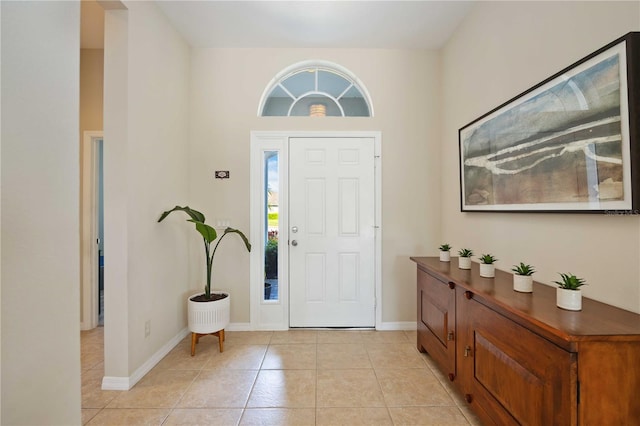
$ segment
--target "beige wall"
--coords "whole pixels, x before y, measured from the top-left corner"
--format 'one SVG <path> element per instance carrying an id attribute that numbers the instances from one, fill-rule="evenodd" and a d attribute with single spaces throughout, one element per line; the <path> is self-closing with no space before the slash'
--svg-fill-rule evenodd
<path id="1" fill-rule="evenodd" d="M 105 11 L 105 140 L 104 163 L 105 219 L 105 281 L 108 289 L 105 293 L 105 376 L 128 378 L 186 326 L 186 299 L 188 291 L 187 236 L 191 231 L 183 219 L 177 217 L 160 224 L 156 222 L 162 211 L 187 201 L 188 175 L 188 126 L 189 48 L 154 4 L 149 2 L 126 2 L 127 10 Z M 152 334 L 145 338 L 145 324 L 149 320 Z"/>
<path id="2" fill-rule="evenodd" d="M 6 425 L 80 424 L 79 260 L 79 216 L 78 211 L 79 189 L 78 136 L 79 122 L 79 44 L 80 6 L 78 2 L 1 2 L 2 18 L 2 131 L 2 223 L 1 234 L 2 256 L 1 320 L 2 328 L 2 416 L 0 423 Z"/>
<path id="3" fill-rule="evenodd" d="M 128 10 L 111 10 L 105 12 L 104 85 L 105 95 L 104 100 L 104 140 L 111 141 L 103 152 L 104 218 L 105 252 L 109 252 L 108 262 L 114 268 L 106 268 L 104 279 L 109 284 L 104 294 L 105 314 L 104 340 L 105 354 L 105 376 L 110 377 L 129 377 L 128 324 L 129 320 L 128 307 L 127 210 L 127 189 L 128 173 L 127 168 L 128 120 Z"/>
<path id="4" fill-rule="evenodd" d="M 477 254 L 491 252 L 499 258 L 497 268 L 509 270 L 512 264 L 522 261 L 535 265 L 539 269 L 534 279 L 549 284 L 558 278 L 557 272 L 571 272 L 585 278 L 589 285 L 583 289 L 587 296 L 640 313 L 640 216 L 614 217 L 602 215 L 459 213 L 458 129 L 488 111 L 629 31 L 640 31 L 640 2 L 602 2 L 478 2 L 443 51 L 443 59 L 442 196 L 442 219 L 443 238 L 453 244 L 455 250 L 463 246 L 473 248 Z"/>
<path id="5" fill-rule="evenodd" d="M 439 135 L 440 112 L 439 58 L 437 53 L 421 51 L 330 49 L 200 49 L 192 48 L 190 111 L 190 204 L 202 210 L 212 223 L 216 218 L 231 219 L 232 225 L 249 232 L 249 174 L 250 130 L 269 130 L 378 130 L 382 132 L 382 253 L 383 322 L 415 321 L 415 267 L 407 258 L 418 253 L 434 253 L 440 240 L 439 177 L 440 142 Z M 374 118 L 359 118 L 257 117 L 257 110 L 261 95 L 267 84 L 278 72 L 292 64 L 309 59 L 327 60 L 342 65 L 358 76 L 370 92 L 375 112 Z M 232 292 L 232 323 L 249 323 L 249 257 L 238 242 L 229 240 L 216 256 L 214 268 L 214 287 Z M 192 262 L 193 279 L 191 287 L 199 291 L 202 281 L 202 260 L 200 256 Z M 231 170 L 231 180 L 213 180 L 213 170 Z"/>
<path id="6" fill-rule="evenodd" d="M 81 131 L 94 131 L 103 129 L 103 89 L 104 67 L 104 49 L 80 49 L 80 127 Z"/>

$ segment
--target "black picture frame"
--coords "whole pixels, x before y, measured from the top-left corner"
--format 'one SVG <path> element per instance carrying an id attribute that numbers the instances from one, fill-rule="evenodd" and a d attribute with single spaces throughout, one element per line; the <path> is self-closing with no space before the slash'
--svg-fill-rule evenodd
<path id="1" fill-rule="evenodd" d="M 631 32 L 601 48 L 459 129 L 460 202 L 461 212 L 524 212 L 640 214 L 640 32 Z"/>

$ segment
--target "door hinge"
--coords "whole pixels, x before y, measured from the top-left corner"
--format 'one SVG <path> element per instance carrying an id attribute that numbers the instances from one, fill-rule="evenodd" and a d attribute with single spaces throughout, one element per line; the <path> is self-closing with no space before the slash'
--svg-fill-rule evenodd
<path id="1" fill-rule="evenodd" d="M 577 381 L 577 404 L 580 404 L 580 381 Z"/>

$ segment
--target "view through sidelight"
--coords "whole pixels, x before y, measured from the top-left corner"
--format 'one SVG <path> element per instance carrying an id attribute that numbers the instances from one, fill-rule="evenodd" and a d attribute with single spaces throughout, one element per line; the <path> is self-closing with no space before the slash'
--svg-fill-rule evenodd
<path id="1" fill-rule="evenodd" d="M 278 283 L 278 259 L 279 235 L 279 152 L 275 151 L 267 151 L 264 153 L 265 189 L 265 205 L 263 210 L 265 214 L 264 259 L 264 293 L 263 300 L 267 301 L 272 300 L 279 300 Z"/>

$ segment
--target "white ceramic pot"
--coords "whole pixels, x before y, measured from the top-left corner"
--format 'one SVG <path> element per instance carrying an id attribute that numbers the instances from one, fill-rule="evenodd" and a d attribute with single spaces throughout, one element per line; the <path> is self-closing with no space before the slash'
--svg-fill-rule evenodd
<path id="1" fill-rule="evenodd" d="M 532 287 L 533 281 L 532 276 L 523 275 L 519 275 L 515 274 L 513 277 L 513 289 L 518 292 L 528 293 L 532 293 Z"/>
<path id="2" fill-rule="evenodd" d="M 493 278 L 495 275 L 495 265 L 493 264 L 486 264 L 480 263 L 480 276 L 489 278 Z"/>
<path id="3" fill-rule="evenodd" d="M 440 261 L 447 262 L 451 261 L 450 260 L 450 251 L 440 251 Z"/>
<path id="4" fill-rule="evenodd" d="M 464 257 L 460 256 L 458 260 L 458 265 L 460 269 L 471 269 L 471 258 L 469 257 Z"/>
<path id="5" fill-rule="evenodd" d="M 576 290 L 572 290 L 557 288 L 557 306 L 562 309 L 574 311 L 580 311 L 582 308 L 582 294 L 580 289 Z"/>
<path id="6" fill-rule="evenodd" d="M 230 296 L 228 293 L 226 298 L 214 301 L 204 302 L 194 302 L 190 299 L 203 293 L 199 293 L 189 297 L 188 302 L 188 327 L 191 332 L 202 334 L 207 334 L 222 330 L 226 328 L 230 321 Z"/>

